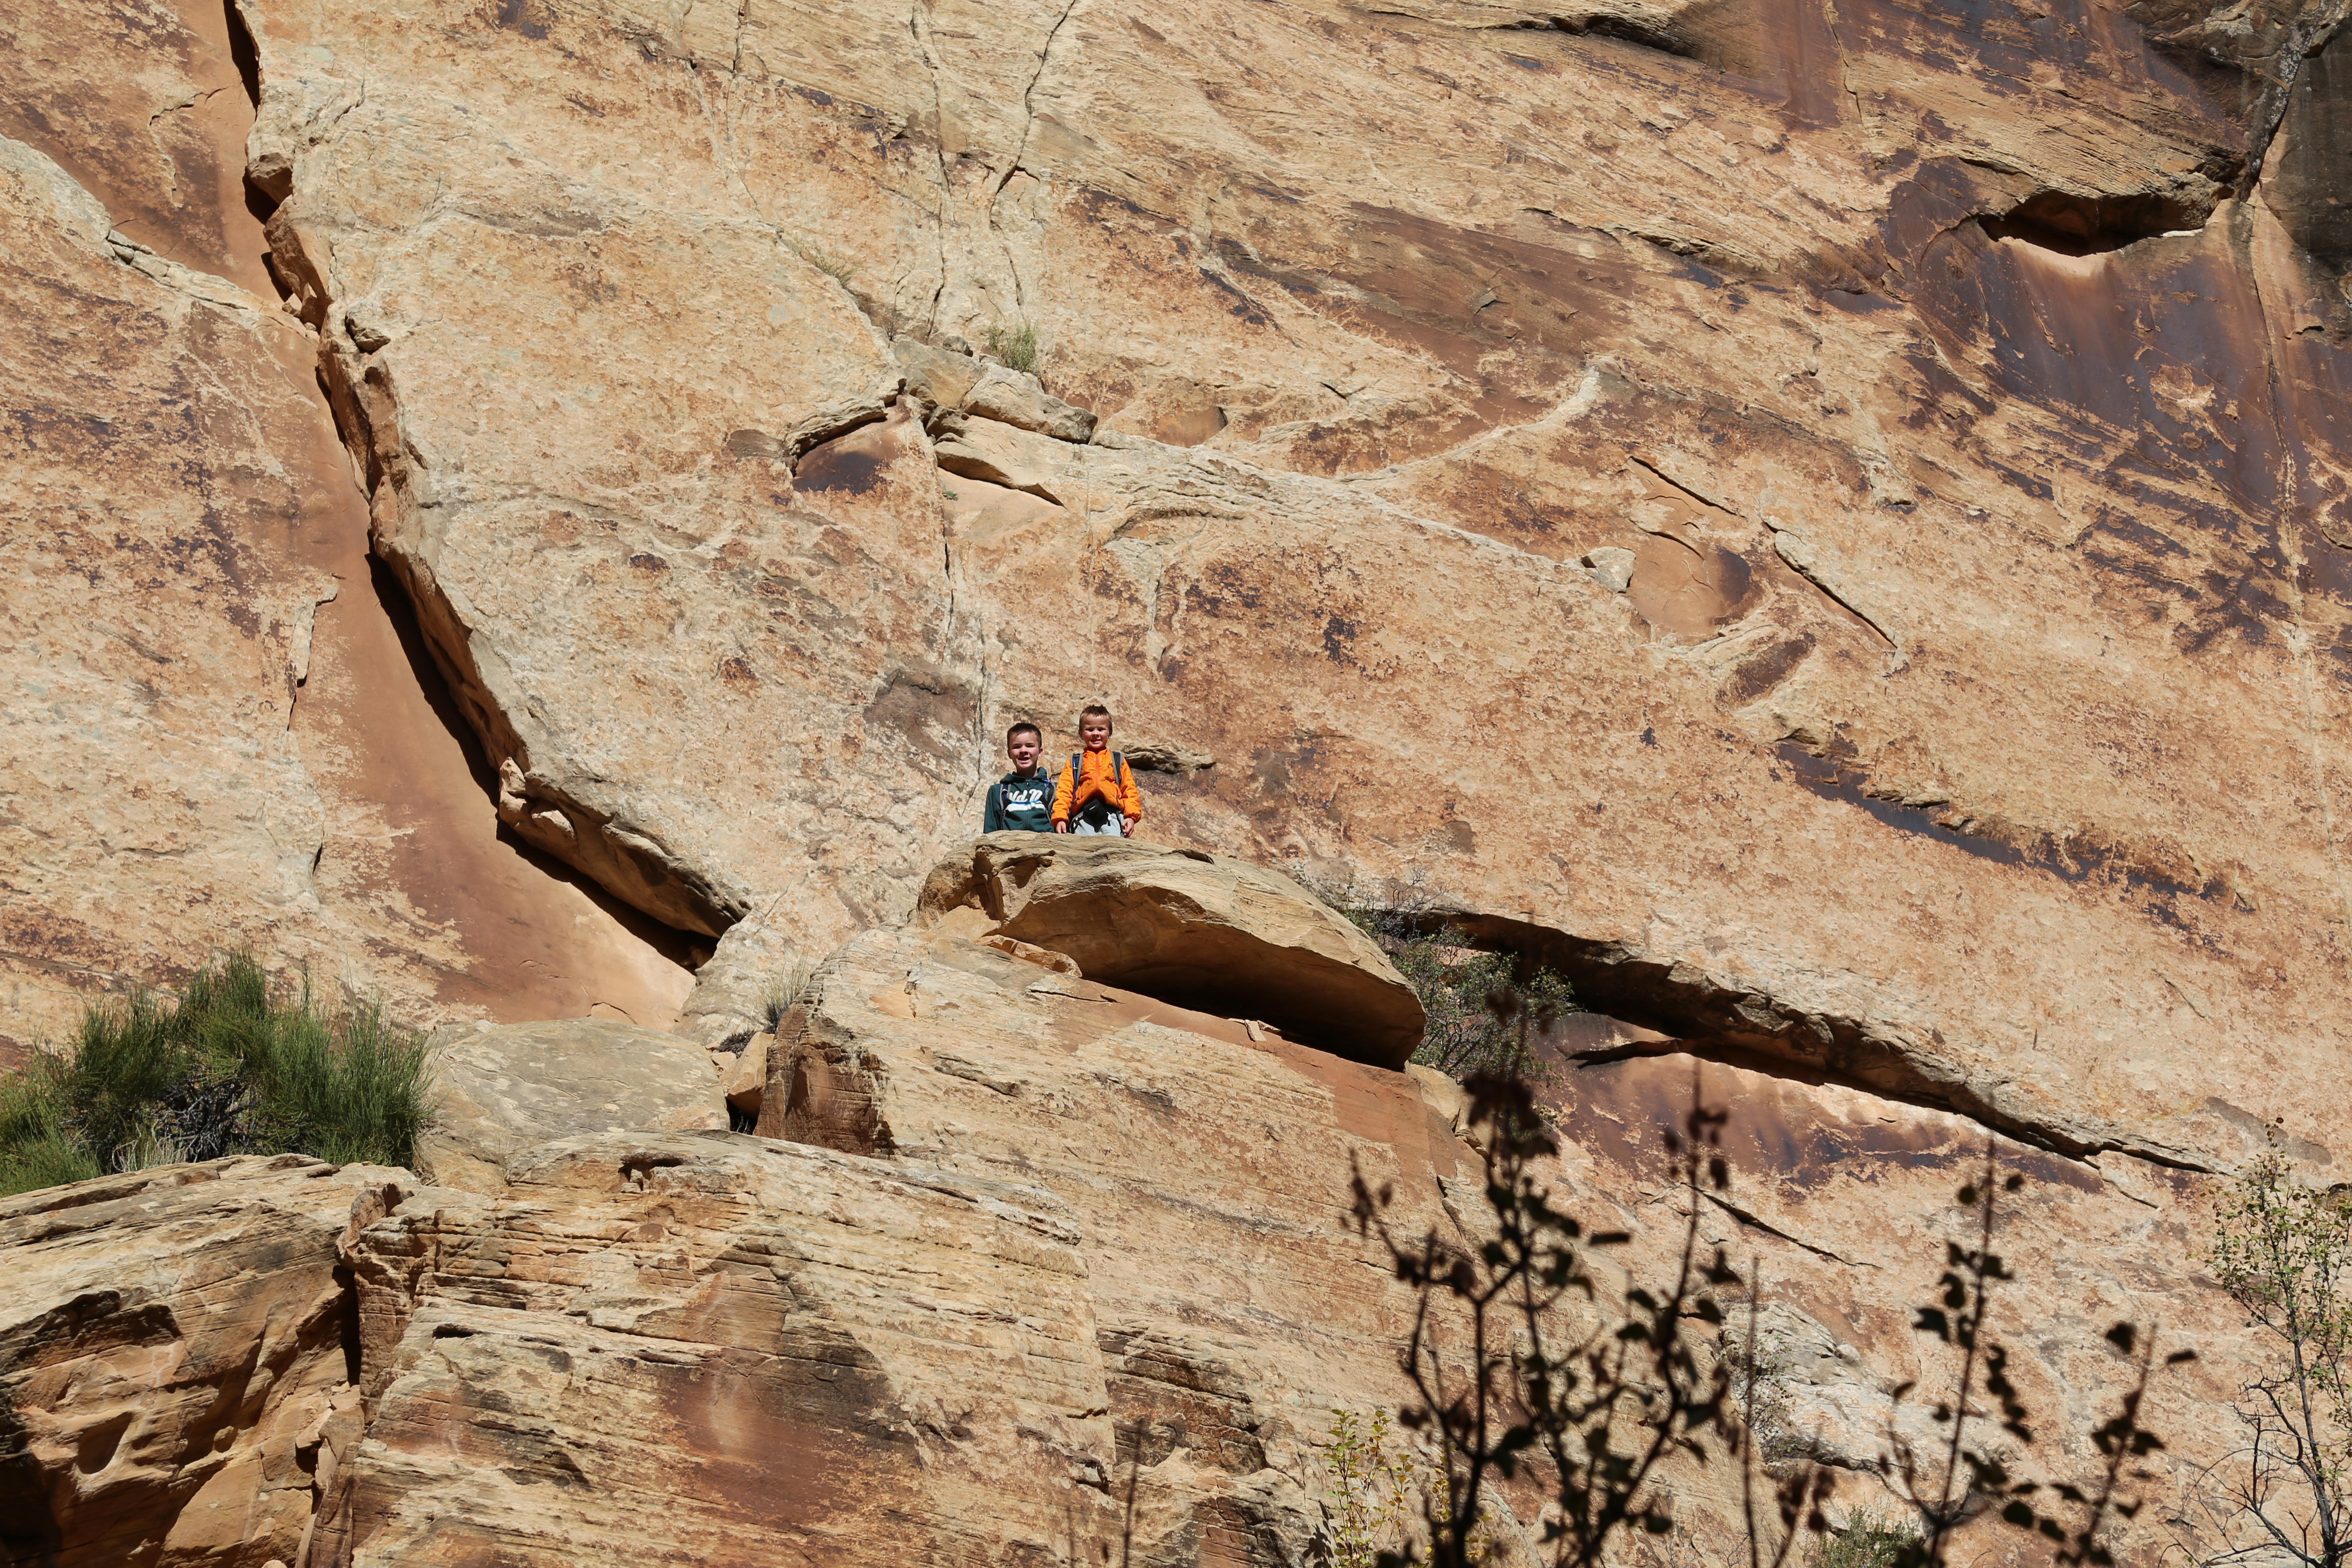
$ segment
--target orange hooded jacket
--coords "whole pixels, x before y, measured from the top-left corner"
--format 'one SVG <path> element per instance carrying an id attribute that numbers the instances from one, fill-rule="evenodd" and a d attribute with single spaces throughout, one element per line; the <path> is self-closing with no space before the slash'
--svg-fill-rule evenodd
<path id="1" fill-rule="evenodd" d="M 1060 768 L 1051 816 L 1055 824 L 1066 822 L 1088 800 L 1098 795 L 1126 817 L 1141 817 L 1141 799 L 1133 780 L 1131 764 L 1113 765 L 1118 753 L 1108 750 L 1081 752 L 1078 772 L 1074 782 L 1070 763 L 1065 762 Z"/>

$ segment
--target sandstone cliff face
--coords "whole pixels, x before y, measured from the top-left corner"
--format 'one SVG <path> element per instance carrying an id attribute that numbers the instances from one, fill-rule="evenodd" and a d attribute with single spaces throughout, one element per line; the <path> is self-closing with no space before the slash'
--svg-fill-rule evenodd
<path id="1" fill-rule="evenodd" d="M 1393 1399 L 1390 1342 L 1410 1304 L 1344 1222 L 1347 1185 L 1297 1174 L 1364 1170 L 1403 1189 L 1408 1215 L 1445 1225 L 1439 1186 L 1475 1169 L 1407 1076 L 1340 1060 L 965 940 L 906 931 L 862 935 L 819 971 L 766 1093 L 787 1141 L 720 1133 L 591 1134 L 512 1155 L 496 1198 L 436 1191 L 407 1199 L 353 1244 L 370 1426 L 334 1534 L 363 1563 L 623 1561 L 704 1563 L 1098 1560 L 1131 1531 L 1135 1562 L 1302 1561 L 1316 1521 L 1309 1454 L 1332 1410 Z"/>
<path id="2" fill-rule="evenodd" d="M 939 850 L 967 835 L 1004 724 L 1105 697 L 1145 778 L 1148 837 L 1408 894 L 1565 972 L 1613 1024 L 1566 1045 L 1564 1181 L 1653 1241 L 1673 1227 L 1647 1133 L 1691 1077 L 1733 1106 L 1753 1187 L 1704 1221 L 1777 1281 L 1811 1442 L 1859 1464 L 1918 1363 L 1902 1321 L 1986 1132 L 2037 1178 L 2017 1226 L 2043 1340 L 2027 1392 L 2079 1428 L 2116 1386 L 2095 1331 L 2158 1316 L 2207 1358 L 2160 1396 L 2185 1479 L 2244 1347 L 2189 1265 L 2208 1187 L 2271 1135 L 2323 1167 L 2345 1142 L 2347 651 L 2352 648 L 2347 63 L 2342 5 L 1820 4 L 1183 7 L 924 0 L 908 12 L 528 0 L 237 0 L 223 14 L 124 3 L 4 24 L 8 689 L 0 788 L 1 1046 L 61 1035 L 88 994 L 162 981 L 240 942 L 431 1020 L 613 1015 L 712 1043 L 750 1037 L 783 975 L 824 964 L 767 1050 L 759 1139 L 595 1134 L 510 1156 L 489 1194 L 418 1194 L 347 1237 L 373 1436 L 360 1459 L 308 1489 L 257 1458 L 253 1562 L 322 1497 L 313 1561 L 618 1560 L 672 1514 L 696 1551 L 873 1558 L 1103 1544 L 1124 1464 L 1157 1562 L 1303 1551 L 1305 1450 L 1331 1405 L 1388 1404 L 1400 1301 L 1338 1223 L 1351 1154 L 1395 1175 L 1415 1215 L 1458 1226 L 1465 1154 L 1409 1080 L 995 949 L 901 929 Z M 962 353 L 1032 331 L 1038 378 Z"/>
<path id="3" fill-rule="evenodd" d="M 0 516 L 5 516 L 5 748 L 0 748 L 0 1056 L 68 1035 L 90 994 L 177 981 L 219 949 L 247 946 L 272 964 L 305 965 L 322 987 L 383 991 L 410 1017 L 563 1016 L 591 1009 L 662 1026 L 685 994 L 687 975 L 640 933 L 645 925 L 498 842 L 494 810 L 403 644 L 415 636 L 396 593 L 383 601 L 367 553 L 366 510 L 316 379 L 316 342 L 279 305 L 245 191 L 245 139 L 252 116 L 222 9 L 131 4 L 31 10 L 0 22 L 0 205 L 8 230 Z"/>
<path id="4" fill-rule="evenodd" d="M 2238 1157 L 2225 1103 L 2328 1142 L 2327 1113 L 2270 1089 L 2327 1060 L 2347 910 L 2336 846 L 2342 302 L 2316 186 L 2335 110 L 2325 15 L 2282 16 L 2184 65 L 2200 22 L 2078 9 L 1969 25 L 1905 9 L 1610 15 L 1196 11 L 1178 19 L 1080 7 L 845 16 L 397 5 L 368 12 L 255 4 L 261 102 L 252 166 L 278 205 L 268 231 L 370 490 L 373 524 L 493 766 L 511 830 L 666 922 L 707 934 L 757 918 L 810 962 L 856 926 L 903 913 L 1010 715 L 1107 694 L 1146 745 L 1176 741 L 1215 765 L 1157 775 L 1151 832 L 1364 875 L 1399 875 L 1577 957 L 1588 994 L 1668 1030 L 1813 1062 L 2067 1148 L 2135 1147 L 2200 1164 Z M 1039 333 L 1051 393 L 1101 416 L 1087 444 L 989 416 L 894 347 L 1025 326 Z M 1577 563 L 1595 550 L 1633 552 L 1622 595 Z"/>
<path id="5" fill-rule="evenodd" d="M 1480 1163 L 1450 1079 L 1344 1060 L 1274 1032 L 1086 978 L 1070 958 L 1001 934 L 958 935 L 955 917 L 856 936 L 817 969 L 768 1048 L 758 1135 L 663 1128 L 718 1102 L 719 1079 L 685 1040 L 591 1022 L 478 1031 L 444 1055 L 455 1107 L 425 1152 L 458 1187 L 290 1157 L 173 1168 L 44 1192 L 0 1208 L 11 1329 L 0 1335 L 0 1472 L 14 1489 L 12 1550 L 74 1562 L 341 1564 L 985 1561 L 1309 1563 L 1326 1550 L 1336 1492 L 1316 1457 L 1336 1417 L 1403 1404 L 1395 1352 L 1417 1304 L 1351 1217 L 1351 1179 L 1388 1194 L 1391 1224 L 1464 1246 L 1488 1224 Z M 2178 1497 L 2231 1439 L 2209 1416 L 2247 1359 L 2236 1313 L 2190 1267 L 2209 1183 L 2112 1151 L 2084 1161 L 1987 1142 L 1980 1124 L 1840 1087 L 1624 1052 L 1643 1033 L 1588 1017 L 1567 1034 L 1549 1094 L 1569 1142 L 1549 1179 L 1564 1205 L 1633 1245 L 1601 1268 L 1604 1310 L 1671 1268 L 1686 1220 L 1759 1283 L 1787 1443 L 1846 1472 L 1845 1510 L 1874 1505 L 1895 1439 L 1931 1439 L 1923 1407 L 1951 1370 L 1905 1331 L 1970 1218 L 1950 1198 L 1989 1152 L 2029 1184 L 2005 1212 L 2000 1242 L 2021 1282 L 1999 1304 L 2012 1379 L 2047 1432 L 2032 1473 L 2077 1481 L 2098 1468 L 2089 1437 L 2132 1373 L 2099 1336 L 2117 1318 L 2152 1323 L 2206 1360 L 2158 1384 L 2145 1416 L 2169 1437 L 2158 1489 Z M 1696 1098 L 1730 1109 L 1738 1184 L 1688 1208 L 1658 1139 Z M 1710 1552 L 1737 1527 L 1725 1476 L 1676 1476 L 1682 1520 Z M 1542 1500 L 1523 1484 L 1496 1500 L 1494 1562 L 1529 1563 Z M 2156 1512 L 2118 1531 L 2127 1561 L 2161 1548 Z M 645 1034 L 626 1069 L 560 1070 Z M 1970 1553 L 2014 1552 L 1988 1522 Z M 1459 1343 L 1465 1325 L 1441 1298 L 1438 1331 Z M 933 878 L 969 876 L 971 849 Z"/>

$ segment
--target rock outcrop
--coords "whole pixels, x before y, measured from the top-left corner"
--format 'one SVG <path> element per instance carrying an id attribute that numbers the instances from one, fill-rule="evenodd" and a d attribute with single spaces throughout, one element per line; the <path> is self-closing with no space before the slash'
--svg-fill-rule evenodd
<path id="1" fill-rule="evenodd" d="M 517 1152 L 566 1137 L 593 1133 L 728 1128 L 725 1086 L 706 1052 L 676 1035 L 593 1018 L 501 1026 L 460 1026 L 442 1031 L 433 1041 L 434 1114 L 417 1140 L 416 1163 L 423 1179 L 436 1185 L 494 1193 L 504 1189 L 504 1162 Z"/>
<path id="2" fill-rule="evenodd" d="M 1069 957 L 1081 973 L 1197 1011 L 1263 1021 L 1295 1039 L 1355 1060 L 1398 1068 L 1421 1043 L 1424 1023 L 1421 1002 L 1375 943 L 1307 890 L 1276 873 L 1195 849 L 1171 849 L 1136 839 L 1001 832 L 950 854 L 927 879 L 919 906 L 919 921 L 1005 937 Z"/>
<path id="3" fill-rule="evenodd" d="M 338 1273 L 346 1231 L 382 1212 L 385 1192 L 415 1185 L 405 1172 L 360 1166 L 335 1167 L 293 1156 L 226 1159 L 111 1177 L 0 1201 L 0 1543 L 12 1562 L 81 1566 L 303 1562 L 315 1502 L 357 1450 L 361 1434 L 356 1302 Z"/>
<path id="4" fill-rule="evenodd" d="M 230 10 L 163 5 L 81 6 L 0 17 L 0 221 L 8 261 L 0 298 L 0 524 L 9 560 L 0 577 L 0 1065 L 34 1042 L 68 1038 L 89 997 L 179 982 L 218 951 L 239 947 L 328 991 L 384 994 L 406 1020 L 519 1019 L 592 1011 L 664 1026 L 689 986 L 685 944 L 499 840 L 498 820 L 404 605 L 369 557 L 367 510 L 318 382 L 315 336 L 280 306 L 244 177 L 252 105 L 234 57 Z"/>
<path id="5" fill-rule="evenodd" d="M 1376 889 L 1567 974 L 1597 1013 L 1559 1040 L 1559 1193 L 1656 1266 L 1682 1218 L 1654 1135 L 1692 1092 L 1727 1105 L 1740 1183 L 1696 1218 L 1762 1279 L 1794 1442 L 1873 1487 L 1901 1387 L 1946 1374 L 1907 1331 L 1982 1157 L 2030 1177 L 2001 1244 L 2025 1280 L 1999 1310 L 2054 1479 L 2076 1479 L 2127 1373 L 2098 1334 L 2130 1317 L 2201 1352 L 2150 1396 L 2169 1497 L 2192 1485 L 2251 1347 L 2196 1264 L 2214 1178 L 2273 1142 L 2324 1172 L 2352 1139 L 2339 1059 L 2352 1024 L 2352 889 L 2337 805 L 2352 795 L 2352 239 L 2345 212 L 2352 37 L 2336 0 L 1927 9 L 1904 1 L 1367 7 L 925 0 L 909 11 L 551 0 L 105 4 L 0 18 L 0 1061 L 68 1033 L 81 1005 L 242 948 L 421 1026 L 603 1017 L 659 1030 L 571 1080 L 458 1063 L 428 1189 L 401 1174 L 251 1161 L 119 1177 L 0 1206 L 0 1501 L 12 1551 L 96 1563 L 756 1561 L 1304 1560 L 1318 1516 L 1311 1454 L 1334 1409 L 1391 1406 L 1406 1299 L 1347 1220 L 1350 1173 L 1395 1187 L 1401 1223 L 1473 1234 L 1481 1196 L 1454 1089 L 1397 1071 L 1412 1016 L 1380 955 L 1258 863 Z M 966 842 L 1006 724 L 1115 707 L 1165 848 Z M 2122 1529 L 2119 1561 L 2158 1552 L 2156 1506 Z"/>
<path id="6" fill-rule="evenodd" d="M 1854 1026 L 1892 1073 L 2030 1136 L 2089 1110 L 2105 1143 L 2226 1164 L 2239 1139 L 2189 1110 L 2210 1096 L 2331 1145 L 2332 1116 L 2276 1092 L 2328 1059 L 2347 918 L 2330 801 L 2343 790 L 2331 649 L 2352 624 L 2329 531 L 2344 486 L 2342 306 L 2263 119 L 2332 78 L 2216 100 L 2126 20 L 2070 12 L 1990 35 L 1900 11 L 1496 28 L 1486 13 L 1290 17 L 1215 8 L 1173 21 L 1048 8 L 826 23 L 755 2 L 730 26 L 583 5 L 463 18 L 425 0 L 349 10 L 256 0 L 256 178 L 283 196 L 268 232 L 371 499 L 373 528 L 492 768 L 508 830 L 669 925 L 706 935 L 763 920 L 800 963 L 911 910 L 925 867 L 962 832 L 1003 724 L 1091 696 L 1226 764 L 1152 780 L 1155 832 L 1213 851 L 1412 882 L 1441 902 L 1624 958 L 1590 978 L 1681 973 L 1689 1006 L 1644 1016 L 1696 1037 L 1710 994 Z M 998 372 L 957 347 L 1030 328 L 1049 394 L 1098 417 L 1092 434 L 971 398 Z M 1264 79 L 1237 97 L 1182 74 L 1236 47 Z M 2297 759 L 2234 791 L 2248 757 Z"/>
<path id="7" fill-rule="evenodd" d="M 957 935 L 953 919 L 857 936 L 817 968 L 770 1050 L 760 1132 L 594 1130 L 515 1148 L 475 1191 L 420 1184 L 404 1173 L 245 1160 L 111 1178 L 0 1205 L 0 1267 L 16 1316 L 0 1337 L 15 1477 L 32 1475 L 58 1561 L 405 1565 L 499 1559 L 524 1565 L 775 1561 L 1314 1562 L 1340 1499 L 1315 1457 L 1335 1417 L 1402 1404 L 1395 1352 L 1416 1302 L 1351 1216 L 1353 1181 L 1387 1195 L 1398 1232 L 1465 1243 L 1491 1222 L 1461 1090 L 1426 1068 L 1394 1073 L 1078 974 L 1071 959 L 1003 934 Z M 2048 1435 L 2028 1456 L 2037 1476 L 2080 1481 L 2101 1463 L 2088 1436 L 2135 1374 L 2099 1336 L 2116 1320 L 2151 1323 L 2203 1359 L 2158 1381 L 2142 1414 L 2167 1439 L 2158 1481 L 2176 1494 L 2230 1441 L 2210 1418 L 2249 1356 L 2237 1311 L 2191 1268 L 2208 1180 L 2112 1152 L 2090 1162 L 2015 1146 L 1952 1114 L 1691 1058 L 1563 1058 L 1547 1092 L 1568 1142 L 1546 1184 L 1592 1229 L 1631 1237 L 1601 1268 L 1607 1293 L 1672 1270 L 1693 1196 L 1675 1184 L 1663 1135 L 1697 1100 L 1726 1108 L 1733 1185 L 1697 1195 L 1696 1231 L 1757 1282 L 1775 1452 L 1822 1458 L 1847 1472 L 1840 1510 L 1890 1507 L 1878 1480 L 1950 1369 L 1907 1325 L 1973 1219 L 1952 1197 L 1990 1159 L 2024 1180 L 2000 1226 L 2011 1269 L 1990 1327 L 2013 1347 L 2006 1371 Z M 1521 1483 L 1493 1500 L 1496 1562 L 1527 1563 L 1541 1499 Z M 1737 1527 L 1727 1477 L 1696 1471 L 1676 1481 L 1681 1516 L 1698 1536 Z M 2157 1544 L 2154 1510 L 2117 1537 L 2119 1559 Z M 662 1036 L 694 1061 L 707 1104 L 719 1090 L 698 1047 Z M 1440 1299 L 1440 1334 L 1463 1330 Z"/>

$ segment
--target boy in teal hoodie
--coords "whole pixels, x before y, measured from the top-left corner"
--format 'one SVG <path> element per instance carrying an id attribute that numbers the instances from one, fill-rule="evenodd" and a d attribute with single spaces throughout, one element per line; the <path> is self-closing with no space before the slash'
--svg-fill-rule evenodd
<path id="1" fill-rule="evenodd" d="M 1010 830 L 1054 832 L 1052 810 L 1056 782 L 1037 766 L 1042 752 L 1042 734 L 1036 724 L 1024 721 L 1013 726 L 1006 734 L 1007 753 L 1014 768 L 988 789 L 983 821 L 983 833 Z"/>

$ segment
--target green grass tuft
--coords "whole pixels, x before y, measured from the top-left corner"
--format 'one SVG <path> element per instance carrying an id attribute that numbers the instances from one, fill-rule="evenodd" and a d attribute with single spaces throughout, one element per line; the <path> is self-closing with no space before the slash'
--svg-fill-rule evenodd
<path id="1" fill-rule="evenodd" d="M 765 1028 L 772 1033 L 778 1029 L 785 1016 L 799 1001 L 810 983 L 813 973 L 811 966 L 803 963 L 796 964 L 782 976 L 772 982 L 763 999 L 762 1014 Z"/>
<path id="2" fill-rule="evenodd" d="M 1916 1560 L 1922 1544 L 1922 1535 L 1914 1524 L 1883 1520 L 1865 1512 L 1855 1513 L 1844 1532 L 1816 1539 L 1807 1557 L 1808 1568 L 1897 1568 L 1898 1564 Z"/>
<path id="3" fill-rule="evenodd" d="M 993 322 L 983 331 L 986 351 L 1010 370 L 1035 374 L 1042 358 L 1034 324 L 1025 321 L 1011 328 Z"/>
<path id="4" fill-rule="evenodd" d="M 856 270 L 856 264 L 808 240 L 787 240 L 787 244 L 796 254 L 833 279 L 845 289 L 849 288 Z"/>
<path id="5" fill-rule="evenodd" d="M 239 1153 L 306 1152 L 332 1163 L 407 1163 L 429 1109 L 426 1048 L 422 1036 L 389 1024 L 374 1004 L 331 1015 L 305 988 L 298 997 L 276 986 L 250 956 L 235 955 L 200 971 L 176 1003 L 142 991 L 125 1003 L 96 1003 L 87 1007 L 71 1055 L 41 1058 L 0 1080 L 0 1196 L 104 1173 Z"/>

